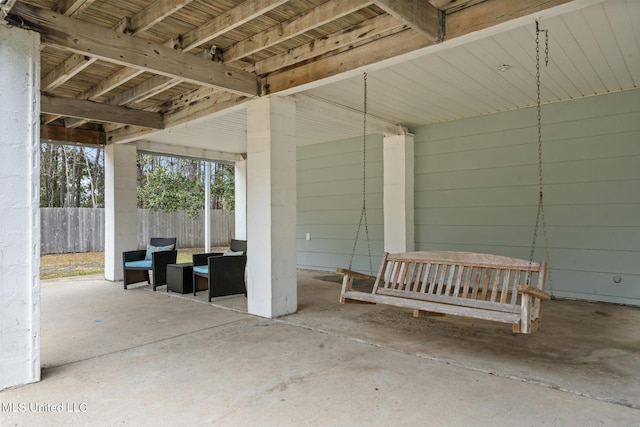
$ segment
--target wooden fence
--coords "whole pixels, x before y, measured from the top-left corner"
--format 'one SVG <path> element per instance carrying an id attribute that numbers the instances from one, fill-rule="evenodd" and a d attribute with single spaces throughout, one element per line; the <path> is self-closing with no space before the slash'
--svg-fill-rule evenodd
<path id="1" fill-rule="evenodd" d="M 41 254 L 77 252 L 99 252 L 104 250 L 105 231 L 104 216 L 104 208 L 41 208 Z M 174 212 L 152 211 L 144 209 L 138 209 L 138 228 L 137 233 L 138 245 L 141 249 L 147 246 L 150 237 L 177 237 L 178 247 L 204 247 L 204 209 L 197 220 L 192 219 L 185 211 Z M 227 246 L 234 234 L 234 214 L 220 210 L 211 210 L 211 246 Z"/>

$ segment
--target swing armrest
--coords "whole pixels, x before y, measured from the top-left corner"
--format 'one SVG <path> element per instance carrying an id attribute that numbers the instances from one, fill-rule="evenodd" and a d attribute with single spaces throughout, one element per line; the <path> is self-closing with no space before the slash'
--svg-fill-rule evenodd
<path id="1" fill-rule="evenodd" d="M 336 270 L 337 272 L 346 276 L 350 276 L 356 278 L 360 278 L 364 279 L 375 280 L 377 276 L 374 276 L 342 268 L 337 268 Z"/>
<path id="2" fill-rule="evenodd" d="M 529 286 L 525 285 L 518 285 L 517 288 L 519 292 L 530 295 L 545 301 L 551 300 L 551 295 L 534 287 Z"/>

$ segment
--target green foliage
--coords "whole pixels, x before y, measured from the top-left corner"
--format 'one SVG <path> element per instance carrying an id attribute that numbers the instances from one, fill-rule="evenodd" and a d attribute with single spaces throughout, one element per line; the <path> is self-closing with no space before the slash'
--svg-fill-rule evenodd
<path id="1" fill-rule="evenodd" d="M 178 170 L 173 169 L 165 165 L 155 165 L 152 169 L 144 173 L 144 185 L 138 186 L 137 191 L 139 207 L 155 210 L 161 210 L 169 212 L 183 210 L 187 211 L 190 217 L 197 219 L 200 215 L 201 211 L 204 206 L 204 184 L 201 179 L 196 180 L 195 177 L 185 175 Z"/>
<path id="2" fill-rule="evenodd" d="M 144 154 L 138 154 L 138 207 L 143 208 L 168 211 L 186 210 L 192 218 L 197 219 L 204 206 L 204 191 L 205 169 L 210 166 L 207 162 L 181 158 L 177 158 Z M 234 165 L 214 163 L 211 178 L 211 208 L 230 210 L 234 210 Z"/>

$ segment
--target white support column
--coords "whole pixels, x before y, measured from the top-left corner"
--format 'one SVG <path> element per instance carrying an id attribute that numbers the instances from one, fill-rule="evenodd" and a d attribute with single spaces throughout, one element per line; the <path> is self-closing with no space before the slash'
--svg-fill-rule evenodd
<path id="1" fill-rule="evenodd" d="M 205 160 L 205 201 L 204 206 L 205 238 L 204 252 L 207 253 L 211 251 L 211 197 L 210 195 L 211 191 L 210 187 L 211 179 L 211 163 Z"/>
<path id="2" fill-rule="evenodd" d="M 235 161 L 234 183 L 235 187 L 234 191 L 235 207 L 235 238 L 239 240 L 247 240 L 247 160 Z"/>
<path id="3" fill-rule="evenodd" d="M 1 185 L 0 198 L 0 390 L 13 386 L 40 381 L 40 291 L 39 268 L 40 259 L 39 168 L 39 94 L 40 66 L 39 37 L 38 33 L 7 27 L 0 18 L 0 99 L 0 181 Z"/>
<path id="4" fill-rule="evenodd" d="M 296 247 L 296 143 L 295 139 L 296 105 L 292 99 L 273 96 L 266 96 L 247 103 L 247 135 L 248 141 L 247 164 L 247 230 L 248 252 L 247 275 L 248 309 L 249 313 L 271 318 L 296 312 L 297 308 Z"/>
<path id="5" fill-rule="evenodd" d="M 136 149 L 135 145 L 119 144 L 110 144 L 105 147 L 105 278 L 112 281 L 123 280 L 122 254 L 124 251 L 138 249 L 137 234 L 137 197 L 136 192 L 137 182 Z"/>
<path id="6" fill-rule="evenodd" d="M 391 253 L 415 251 L 414 220 L 414 136 L 409 134 L 386 136 L 383 141 L 383 163 L 384 181 L 383 185 L 384 235 L 384 250 Z"/>

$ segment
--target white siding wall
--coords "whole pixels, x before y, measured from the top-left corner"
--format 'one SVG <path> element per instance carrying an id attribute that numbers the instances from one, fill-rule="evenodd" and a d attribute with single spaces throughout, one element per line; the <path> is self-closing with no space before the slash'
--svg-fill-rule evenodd
<path id="1" fill-rule="evenodd" d="M 333 270 L 337 267 L 347 267 L 352 250 L 362 207 L 363 173 L 362 137 L 335 142 L 299 147 L 297 151 L 297 235 L 298 267 L 321 270 Z M 373 269 L 377 272 L 383 251 L 382 172 L 382 136 L 368 136 L 367 141 L 367 212 Z M 363 225 L 352 268 L 366 273 L 370 270 L 365 231 Z M 310 240 L 306 240 L 306 233 L 310 233 Z"/>
<path id="2" fill-rule="evenodd" d="M 543 106 L 544 190 L 551 262 L 552 285 L 556 296 L 640 305 L 640 89 Z M 537 176 L 536 109 L 524 109 L 516 111 L 445 123 L 411 130 L 416 134 L 416 248 L 420 250 L 436 249 L 477 251 L 528 258 L 537 206 Z M 544 259 L 543 236 L 539 234 L 536 260 Z"/>

